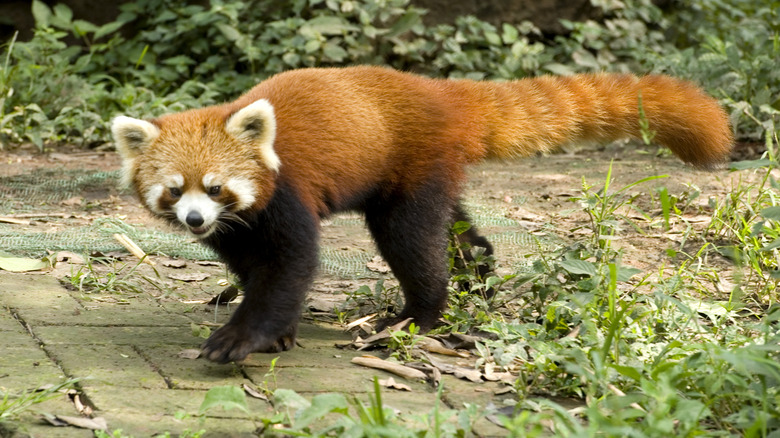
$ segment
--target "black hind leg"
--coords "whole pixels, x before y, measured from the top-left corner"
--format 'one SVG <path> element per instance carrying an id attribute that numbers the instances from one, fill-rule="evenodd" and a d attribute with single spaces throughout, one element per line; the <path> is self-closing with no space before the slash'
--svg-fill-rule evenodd
<path id="1" fill-rule="evenodd" d="M 431 185 L 412 195 L 399 194 L 379 195 L 367 202 L 365 209 L 366 221 L 380 251 L 399 281 L 405 297 L 405 305 L 398 317 L 380 323 L 379 329 L 411 317 L 424 332 L 435 326 L 447 303 L 447 288 L 449 280 L 447 268 L 447 226 L 452 217 L 453 200 L 449 199 L 437 185 Z"/>
<path id="2" fill-rule="evenodd" d="M 467 243 L 469 248 L 480 247 L 484 248 L 483 256 L 492 256 L 494 251 L 492 246 L 485 236 L 481 236 L 460 202 L 455 207 L 453 213 L 452 223 L 461 222 L 467 222 L 472 225 L 468 230 L 456 236 L 456 243 L 462 244 Z M 474 258 L 470 249 L 456 255 L 456 267 L 463 268 L 469 263 L 474 262 Z M 477 265 L 477 273 L 482 280 L 492 271 L 491 266 L 484 264 Z M 467 291 L 470 290 L 470 284 L 464 282 L 459 285 L 461 290 Z M 493 289 L 489 289 L 485 292 L 488 297 L 492 296 L 494 293 Z M 459 257 L 462 253 L 462 259 Z"/>

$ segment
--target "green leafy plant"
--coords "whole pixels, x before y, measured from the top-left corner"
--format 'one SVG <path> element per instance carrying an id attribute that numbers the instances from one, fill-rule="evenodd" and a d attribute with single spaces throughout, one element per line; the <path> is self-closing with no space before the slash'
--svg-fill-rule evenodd
<path id="1" fill-rule="evenodd" d="M 416 344 L 420 342 L 419 328 L 416 324 L 412 323 L 408 326 L 408 330 L 397 330 L 391 332 L 388 347 L 399 360 L 404 361 L 414 361 L 413 350 Z"/>
<path id="2" fill-rule="evenodd" d="M 140 260 L 133 265 L 118 262 L 112 258 L 105 259 L 88 257 L 83 265 L 66 277 L 71 287 L 82 293 L 139 293 L 143 290 L 138 280 L 142 280 L 164 293 L 169 292 L 167 286 L 160 280 L 160 276 L 156 269 L 152 268 L 156 278 L 138 273 L 137 271 L 145 261 Z M 97 265 L 102 265 L 99 269 Z"/>
<path id="3" fill-rule="evenodd" d="M 636 186 L 643 183 L 667 177 L 667 175 L 660 175 L 647 177 L 626 185 L 612 192 L 609 191 L 612 178 L 612 163 L 610 163 L 605 180 L 604 185 L 601 189 L 594 191 L 592 186 L 583 179 L 582 188 L 583 196 L 572 198 L 572 201 L 579 202 L 588 216 L 590 222 L 589 227 L 593 237 L 592 241 L 596 248 L 600 249 L 601 253 L 596 255 L 603 261 L 607 261 L 614 256 L 609 250 L 612 237 L 620 230 L 621 221 L 633 225 L 633 221 L 620 209 L 627 208 L 633 208 L 633 201 L 637 195 L 631 196 L 625 196 L 627 191 Z"/>
<path id="4" fill-rule="evenodd" d="M 29 411 L 33 406 L 54 398 L 61 397 L 63 390 L 72 388 L 80 379 L 70 379 L 55 385 L 45 386 L 32 390 L 15 393 L 5 390 L 0 391 L 0 431 L 12 426 L 18 421 L 20 414 Z"/>
<path id="5" fill-rule="evenodd" d="M 734 187 L 725 198 L 715 203 L 712 220 L 705 232 L 720 239 L 719 251 L 745 268 L 744 275 L 741 279 L 742 284 L 754 293 L 759 303 L 770 305 L 778 301 L 777 289 L 780 278 L 778 262 L 778 249 L 780 245 L 780 187 L 773 175 L 773 170 L 778 168 L 776 153 L 778 142 L 777 131 L 766 132 L 765 139 L 766 155 L 761 159 L 731 163 L 732 171 L 751 171 L 758 176 L 758 183 L 750 183 L 739 178 Z"/>
<path id="6" fill-rule="evenodd" d="M 341 309 L 342 314 L 351 313 L 356 311 L 363 315 L 374 313 L 380 318 L 388 315 L 396 309 L 402 309 L 402 300 L 400 286 L 386 287 L 384 279 L 379 279 L 372 288 L 366 285 L 361 286 L 356 290 L 347 294 L 347 299 Z M 342 320 L 346 317 L 342 315 Z"/>
<path id="7" fill-rule="evenodd" d="M 339 436 L 374 436 L 419 437 L 469 436 L 475 421 L 481 413 L 473 406 L 469 406 L 463 411 L 459 412 L 455 410 L 441 408 L 441 387 L 439 387 L 437 401 L 430 412 L 420 415 L 400 417 L 395 410 L 385 405 L 378 380 L 375 376 L 373 383 L 373 391 L 369 393 L 368 404 L 356 398 L 332 393 L 315 395 L 310 401 L 291 390 L 279 389 L 274 392 L 274 402 L 279 414 L 263 420 L 267 430 L 279 434 L 306 437 Z"/>

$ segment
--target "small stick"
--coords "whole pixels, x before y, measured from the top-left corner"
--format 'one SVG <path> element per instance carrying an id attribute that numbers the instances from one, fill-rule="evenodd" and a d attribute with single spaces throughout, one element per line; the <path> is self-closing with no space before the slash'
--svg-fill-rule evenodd
<path id="1" fill-rule="evenodd" d="M 126 235 L 117 233 L 112 236 L 132 254 L 146 263 L 152 266 L 155 266 L 155 264 L 141 248 Z"/>
<path id="2" fill-rule="evenodd" d="M 421 371 L 397 363 L 384 360 L 374 356 L 366 355 L 352 358 L 351 362 L 355 364 L 371 368 L 384 370 L 410 380 L 425 380 L 427 376 Z"/>
<path id="3" fill-rule="evenodd" d="M 17 218 L 30 218 L 49 217 L 68 218 L 73 216 L 73 214 L 67 213 L 20 213 L 18 214 L 14 214 L 6 215 L 6 217 Z"/>
<path id="4" fill-rule="evenodd" d="M 31 221 L 28 220 L 18 219 L 11 217 L 0 217 L 0 222 L 18 225 L 30 225 Z"/>

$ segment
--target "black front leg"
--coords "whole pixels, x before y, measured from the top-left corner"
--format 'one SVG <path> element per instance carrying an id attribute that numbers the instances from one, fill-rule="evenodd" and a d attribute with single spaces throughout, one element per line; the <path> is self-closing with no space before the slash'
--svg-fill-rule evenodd
<path id="1" fill-rule="evenodd" d="M 318 265 L 318 221 L 300 202 L 290 189 L 279 187 L 269 205 L 261 212 L 254 212 L 246 217 L 246 224 L 231 222 L 228 227 L 207 239 L 206 243 L 217 251 L 231 270 L 238 276 L 244 291 L 244 298 L 227 324 L 212 334 L 202 347 L 204 356 L 211 360 L 222 363 L 241 360 L 253 352 L 276 352 L 290 349 L 294 346 L 300 312 L 307 291 L 311 284 Z"/>

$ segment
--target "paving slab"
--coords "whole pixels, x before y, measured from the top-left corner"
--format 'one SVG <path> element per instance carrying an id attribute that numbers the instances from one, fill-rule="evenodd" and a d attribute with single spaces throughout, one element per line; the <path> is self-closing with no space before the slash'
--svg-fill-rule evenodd
<path id="1" fill-rule="evenodd" d="M 57 361 L 68 375 L 88 377 L 79 383 L 82 388 L 108 384 L 116 386 L 151 389 L 164 389 L 168 387 L 164 379 L 131 345 L 85 344 L 83 345 L 48 345 L 47 350 L 53 359 Z"/>
<path id="2" fill-rule="evenodd" d="M 373 390 L 373 377 L 386 378 L 392 374 L 354 365 L 349 360 L 364 353 L 342 347 L 351 341 L 351 336 L 338 327 L 324 323 L 314 323 L 306 316 L 299 329 L 299 345 L 290 351 L 273 354 L 254 354 L 239 364 L 217 364 L 201 359 L 187 359 L 179 354 L 184 350 L 198 348 L 204 340 L 192 332 L 191 324 L 225 322 L 230 314 L 222 307 L 168 302 L 137 294 L 119 296 L 85 296 L 67 289 L 53 277 L 41 274 L 14 274 L 0 270 L 0 387 L 17 391 L 77 378 L 83 401 L 94 409 L 93 416 L 105 417 L 111 430 L 122 429 L 126 436 L 148 436 L 169 431 L 173 435 L 205 429 L 208 436 L 253 436 L 265 416 L 273 415 L 273 407 L 267 401 L 246 397 L 251 412 L 212 410 L 199 417 L 198 411 L 208 389 L 225 385 L 240 386 L 244 384 L 270 392 L 279 388 L 291 389 L 308 398 L 322 393 L 337 392 L 356 397 L 366 403 Z M 383 389 L 384 402 L 405 414 L 426 414 L 436 404 L 436 390 L 426 382 L 406 382 L 412 389 L 412 393 Z M 56 428 L 42 424 L 35 408 L 22 415 L 22 426 L 14 436 L 56 436 L 71 437 L 92 436 L 90 432 L 71 428 Z M 445 380 L 450 403 L 489 402 L 493 391 L 482 386 L 480 394 L 467 384 Z M 79 415 L 65 396 L 55 404 L 48 405 L 46 412 L 65 415 Z"/>
<path id="3" fill-rule="evenodd" d="M 70 325 L 72 326 L 36 326 L 34 330 L 35 335 L 46 345 L 78 345 L 86 343 L 94 345 L 106 344 L 121 345 L 144 345 L 148 346 L 177 345 L 186 348 L 197 348 L 202 341 L 193 336 L 189 324 L 172 327 L 129 327 L 113 326 L 99 327 Z"/>

